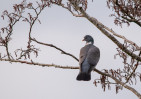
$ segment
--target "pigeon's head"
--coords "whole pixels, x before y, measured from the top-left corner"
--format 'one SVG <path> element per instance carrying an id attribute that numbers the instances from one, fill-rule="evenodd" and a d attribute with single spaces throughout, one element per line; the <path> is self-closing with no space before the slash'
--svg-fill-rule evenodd
<path id="1" fill-rule="evenodd" d="M 92 36 L 88 35 L 86 35 L 83 40 L 84 41 L 86 41 L 86 44 L 89 43 L 93 44 L 94 42 L 94 38 L 93 40 Z"/>

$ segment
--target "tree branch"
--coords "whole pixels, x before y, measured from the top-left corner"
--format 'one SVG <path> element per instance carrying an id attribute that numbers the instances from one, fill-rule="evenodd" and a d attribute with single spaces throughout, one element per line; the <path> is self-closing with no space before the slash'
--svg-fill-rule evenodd
<path id="1" fill-rule="evenodd" d="M 73 16 L 78 17 L 83 17 L 83 14 L 75 14 L 71 9 L 71 7 L 68 3 L 68 7 L 63 4 L 61 3 L 63 2 L 58 3 L 51 1 L 53 4 L 60 6 L 68 10 Z"/>
<path id="2" fill-rule="evenodd" d="M 141 47 L 140 47 L 134 42 L 130 40 L 129 40 L 123 36 L 116 33 L 111 29 L 110 29 L 106 26 L 99 22 L 104 28 L 110 32 L 115 36 L 119 37 L 120 38 L 133 45 L 137 48 L 136 49 L 141 51 Z"/>
<path id="3" fill-rule="evenodd" d="M 7 55 L 9 60 L 11 59 L 10 56 L 9 50 L 8 47 L 8 42 L 6 42 L 5 46 Z"/>
<path id="4" fill-rule="evenodd" d="M 17 60 L 9 59 L 11 60 L 7 59 L 0 59 L 0 61 L 7 61 L 17 63 L 21 63 L 25 64 L 34 65 L 45 67 L 52 67 L 66 69 L 79 69 L 78 65 L 77 67 L 71 66 L 64 66 L 52 64 L 45 64 L 34 62 L 31 60 L 31 62 Z M 94 71 L 98 73 L 99 74 L 107 76 L 114 80 L 115 82 L 121 85 L 127 89 L 131 91 L 136 95 L 140 98 L 138 99 L 141 99 L 141 94 L 139 93 L 133 88 L 127 85 L 121 81 L 120 81 L 111 75 L 106 73 L 102 72 L 95 68 Z"/>
<path id="5" fill-rule="evenodd" d="M 130 56 L 134 59 L 139 60 L 137 61 L 141 61 L 141 57 L 139 57 L 139 56 L 135 54 L 130 51 L 125 47 L 113 36 L 108 32 L 107 32 L 103 26 L 105 25 L 101 25 L 99 21 L 93 17 L 91 17 L 81 8 L 79 8 L 80 12 L 83 14 L 86 19 L 87 19 L 93 24 L 105 35 L 110 39 L 121 49 Z"/>
<path id="6" fill-rule="evenodd" d="M 137 96 L 140 98 L 138 99 L 141 99 L 141 94 L 139 93 L 133 88 L 127 85 L 125 85 L 125 83 L 121 81 L 120 81 L 111 75 L 106 73 L 104 73 L 96 69 L 93 70 L 102 75 L 103 75 L 107 76 L 111 78 L 117 83 L 121 85 L 127 89 L 131 91 Z"/>
<path id="7" fill-rule="evenodd" d="M 44 9 L 47 5 L 42 6 L 44 7 L 36 7 L 40 9 L 38 13 L 37 10 L 37 9 L 32 7 L 32 8 L 29 9 L 33 9 L 35 11 L 36 17 L 34 19 L 29 13 L 30 19 L 31 22 L 28 23 L 30 23 L 29 36 L 28 46 L 26 47 L 30 48 L 31 44 L 30 46 L 31 40 L 31 34 L 33 26 L 37 20 L 39 16 Z"/>
<path id="8" fill-rule="evenodd" d="M 35 65 L 45 67 L 53 67 L 57 68 L 70 69 L 79 69 L 79 67 L 68 66 L 64 66 L 53 64 L 46 64 L 35 62 L 34 63 L 31 59 L 31 62 L 19 60 L 9 59 L 1 59 L 0 57 L 0 61 L 7 61 L 15 63 L 20 63 L 24 64 Z"/>
<path id="9" fill-rule="evenodd" d="M 135 72 L 139 64 L 139 61 L 136 62 L 138 63 L 136 63 L 134 68 L 132 72 L 127 79 L 125 83 L 127 83 L 132 76 Z M 140 50 L 139 57 L 141 55 L 141 51 Z"/>
<path id="10" fill-rule="evenodd" d="M 84 17 L 87 19 L 93 24 L 105 35 L 110 39 L 121 49 L 130 56 L 135 59 L 139 61 L 141 61 L 141 57 L 138 56 L 130 51 L 125 47 L 124 48 L 123 44 L 122 44 L 114 37 L 115 35 L 116 36 L 123 39 L 129 43 L 134 45 L 138 50 L 141 50 L 141 47 L 140 47 L 135 43 L 129 40 L 123 36 L 120 35 L 116 33 L 111 29 L 110 29 L 104 25 L 95 18 L 94 17 L 90 17 L 83 9 L 83 8 L 76 6 L 78 5 L 72 5 L 76 8 L 74 9 L 78 9 L 81 13 L 83 16 Z M 70 11 L 71 10 L 65 7 L 62 8 L 64 8 Z M 110 31 L 114 36 L 113 36 L 109 33 Z M 61 6 L 63 5 L 61 4 L 59 5 Z M 56 4 L 58 5 L 60 4 Z M 106 31 L 107 30 L 109 31 Z"/>
<path id="11" fill-rule="evenodd" d="M 130 22 L 134 22 L 135 23 L 141 27 L 141 22 L 140 22 L 129 14 L 126 10 L 123 9 L 123 6 L 122 8 L 118 2 L 118 0 L 113 0 L 116 5 L 120 8 L 122 13 L 126 14 L 130 19 L 127 18 L 123 16 L 121 17 Z M 125 8 L 125 7 L 124 6 L 124 8 Z M 130 11 L 129 10 L 129 12 L 130 12 Z"/>
<path id="12" fill-rule="evenodd" d="M 116 33 L 111 29 L 110 29 L 106 26 L 102 24 L 102 23 L 95 19 L 95 20 L 107 30 L 113 34 L 113 35 L 118 37 L 133 45 L 138 49 L 136 50 L 141 50 L 141 47 L 140 47 L 135 43 L 134 42 L 129 40 L 123 36 Z M 81 13 L 80 15 L 77 15 L 74 13 L 73 12 L 70 8 L 71 7 L 65 7 L 64 4 L 60 4 L 53 2 L 53 4 L 55 4 L 64 8 L 71 12 L 73 16 L 78 17 L 85 17 L 84 14 Z M 77 9 L 79 9 L 78 7 Z"/>
<path id="13" fill-rule="evenodd" d="M 61 51 L 62 54 L 65 54 L 72 57 L 73 58 L 77 61 L 79 61 L 75 56 L 69 53 L 68 53 L 60 48 L 52 44 L 49 44 L 37 41 L 34 37 L 34 40 L 32 37 L 31 40 L 39 44 L 52 47 L 60 51 Z"/>

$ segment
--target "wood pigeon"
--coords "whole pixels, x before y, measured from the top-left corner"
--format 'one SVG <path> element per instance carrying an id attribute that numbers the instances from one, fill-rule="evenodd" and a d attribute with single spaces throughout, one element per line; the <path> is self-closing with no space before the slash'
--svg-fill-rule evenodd
<path id="1" fill-rule="evenodd" d="M 81 48 L 79 58 L 80 71 L 76 79 L 80 81 L 80 80 L 87 81 L 91 80 L 91 71 L 94 69 L 98 62 L 100 57 L 100 52 L 99 48 L 98 48 L 94 45 L 92 44 L 94 44 L 94 40 L 93 39 L 90 35 L 86 35 L 83 40 L 84 41 L 86 41 L 86 45 L 85 46 Z"/>

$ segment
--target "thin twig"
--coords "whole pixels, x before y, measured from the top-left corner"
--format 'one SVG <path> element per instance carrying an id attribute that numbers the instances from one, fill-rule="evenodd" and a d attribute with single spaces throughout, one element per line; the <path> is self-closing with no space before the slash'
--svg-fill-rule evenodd
<path id="1" fill-rule="evenodd" d="M 127 79 L 125 83 L 127 83 L 132 76 L 135 72 L 138 66 L 139 62 L 138 60 L 137 63 L 136 63 L 134 68 L 132 72 Z M 139 57 L 141 55 L 141 51 L 140 50 Z"/>
<path id="2" fill-rule="evenodd" d="M 133 41 L 129 40 L 123 36 L 116 33 L 111 29 L 110 29 L 106 26 L 103 27 L 110 32 L 115 36 L 119 37 L 120 38 L 133 45 L 138 49 L 136 50 L 141 50 L 141 47 L 140 47 L 135 43 Z M 104 25 L 102 23 L 99 24 Z"/>
<path id="3" fill-rule="evenodd" d="M 35 23 L 39 16 L 46 6 L 45 6 L 41 9 L 40 10 L 37 14 L 37 10 L 33 8 L 31 8 L 35 11 L 36 15 L 35 20 L 34 18 L 32 23 L 32 20 L 30 23 L 29 36 L 28 46 L 26 47 L 30 48 L 31 44 L 30 46 L 31 40 L 31 34 L 34 23 Z"/>
<path id="4" fill-rule="evenodd" d="M 9 50 L 8 47 L 8 42 L 6 42 L 5 46 L 7 55 L 9 60 L 11 59 L 10 56 Z"/>
<path id="5" fill-rule="evenodd" d="M 119 5 L 118 0 L 113 0 L 116 5 L 120 8 L 122 13 L 126 14 L 130 19 L 123 17 L 122 18 L 126 19 L 128 21 L 134 22 L 135 23 L 141 27 L 141 22 L 140 22 L 133 17 L 128 13 L 129 12 L 124 9 L 125 7 L 124 8 L 120 6 L 120 3 Z"/>

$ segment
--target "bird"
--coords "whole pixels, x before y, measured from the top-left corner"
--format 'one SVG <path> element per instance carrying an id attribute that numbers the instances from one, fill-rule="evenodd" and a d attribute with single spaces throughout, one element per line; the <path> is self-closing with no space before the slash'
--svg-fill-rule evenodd
<path id="1" fill-rule="evenodd" d="M 79 73 L 76 79 L 79 81 L 90 81 L 91 79 L 91 71 L 94 70 L 94 69 L 99 61 L 100 57 L 100 52 L 99 48 L 94 45 L 94 40 L 92 36 L 88 35 L 86 35 L 82 41 L 86 41 L 86 45 L 85 46 L 81 48 L 79 56 L 79 64 L 80 68 L 79 69 Z"/>

